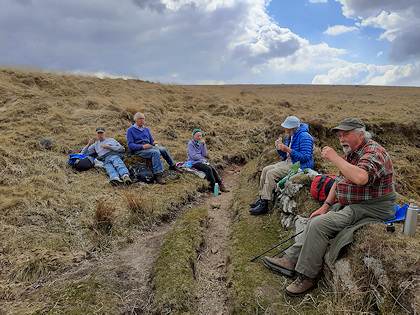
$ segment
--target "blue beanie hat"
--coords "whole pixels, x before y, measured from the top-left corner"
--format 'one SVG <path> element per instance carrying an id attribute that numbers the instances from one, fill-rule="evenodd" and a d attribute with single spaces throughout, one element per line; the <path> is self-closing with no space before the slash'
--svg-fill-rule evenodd
<path id="1" fill-rule="evenodd" d="M 199 132 L 203 132 L 199 129 L 194 129 L 194 132 L 193 130 L 192 134 L 194 137 L 195 133 Z"/>

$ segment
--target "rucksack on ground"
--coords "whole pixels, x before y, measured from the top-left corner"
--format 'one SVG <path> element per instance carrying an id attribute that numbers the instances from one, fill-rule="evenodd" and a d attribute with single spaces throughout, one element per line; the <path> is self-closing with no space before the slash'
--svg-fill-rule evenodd
<path id="1" fill-rule="evenodd" d="M 154 175 L 152 171 L 147 165 L 143 164 L 140 163 L 130 167 L 129 169 L 131 177 L 133 178 L 133 182 L 142 182 L 149 183 L 153 182 L 154 178 Z"/>
<path id="2" fill-rule="evenodd" d="M 316 175 L 311 184 L 310 192 L 312 196 L 312 197 L 321 202 L 325 201 L 335 181 L 335 179 L 336 175 L 330 174 L 323 174 L 319 175 Z"/>
<path id="3" fill-rule="evenodd" d="M 94 167 L 95 163 L 94 162 L 94 157 L 88 155 L 76 154 L 70 154 L 69 157 L 69 163 L 75 170 L 80 171 L 84 171 Z"/>

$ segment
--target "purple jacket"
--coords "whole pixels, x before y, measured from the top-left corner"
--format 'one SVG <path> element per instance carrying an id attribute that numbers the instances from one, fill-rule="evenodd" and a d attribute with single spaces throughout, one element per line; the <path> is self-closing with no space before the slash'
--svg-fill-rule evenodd
<path id="1" fill-rule="evenodd" d="M 205 156 L 207 156 L 207 152 L 206 145 L 201 144 L 197 143 L 193 138 L 188 144 L 187 150 L 187 154 L 188 158 L 187 162 L 191 162 L 193 164 L 200 162 L 205 162 Z"/>

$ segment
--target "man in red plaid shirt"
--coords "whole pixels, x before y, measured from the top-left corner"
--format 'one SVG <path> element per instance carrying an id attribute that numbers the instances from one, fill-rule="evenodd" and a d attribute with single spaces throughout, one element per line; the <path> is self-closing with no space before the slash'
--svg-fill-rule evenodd
<path id="1" fill-rule="evenodd" d="M 347 118 L 332 130 L 338 133 L 339 140 L 345 154 L 344 158 L 340 157 L 331 147 L 324 147 L 320 156 L 335 165 L 340 171 L 324 204 L 317 210 L 311 214 L 310 219 L 300 238 L 296 240 L 295 244 L 286 251 L 284 256 L 280 258 L 264 257 L 263 261 L 266 266 L 287 276 L 292 277 L 296 271 L 301 275 L 285 289 L 288 296 L 297 296 L 307 292 L 317 285 L 317 277 L 323 266 L 323 259 L 328 247 L 331 243 L 329 254 L 332 262 L 336 259 L 341 248 L 351 242 L 353 231 L 365 224 L 393 219 L 395 212 L 395 201 L 397 196 L 394 186 L 394 174 L 392 162 L 388 154 L 383 147 L 370 139 L 371 135 L 366 131 L 364 122 L 357 118 Z M 338 202 L 334 203 L 337 198 Z"/>

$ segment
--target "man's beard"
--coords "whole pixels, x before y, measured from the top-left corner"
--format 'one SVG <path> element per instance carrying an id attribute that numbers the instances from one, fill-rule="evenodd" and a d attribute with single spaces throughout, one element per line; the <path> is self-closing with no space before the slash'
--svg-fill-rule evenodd
<path id="1" fill-rule="evenodd" d="M 353 151 L 348 143 L 344 142 L 345 143 L 341 143 L 342 148 L 345 154 L 348 155 Z"/>

